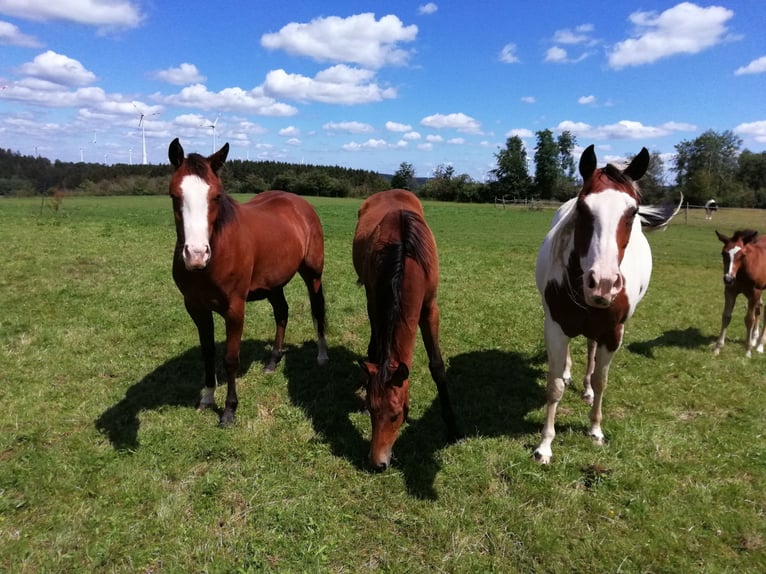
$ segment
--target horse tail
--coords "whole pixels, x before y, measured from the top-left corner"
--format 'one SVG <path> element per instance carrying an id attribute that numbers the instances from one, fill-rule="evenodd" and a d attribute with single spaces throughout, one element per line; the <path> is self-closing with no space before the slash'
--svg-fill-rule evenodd
<path id="1" fill-rule="evenodd" d="M 652 205 L 640 206 L 638 213 L 641 223 L 642 228 L 646 231 L 653 231 L 666 229 L 671 220 L 677 215 L 681 208 L 683 201 L 683 193 L 677 206 L 673 204 L 664 204 L 657 206 Z"/>

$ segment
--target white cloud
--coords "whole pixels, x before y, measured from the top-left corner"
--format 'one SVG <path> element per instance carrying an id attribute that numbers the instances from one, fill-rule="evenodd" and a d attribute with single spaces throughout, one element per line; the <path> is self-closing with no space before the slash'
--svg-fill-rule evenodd
<path id="1" fill-rule="evenodd" d="M 18 27 L 10 23 L 4 21 L 0 21 L 0 45 L 7 45 L 25 47 L 40 47 L 41 43 L 37 39 L 32 36 L 27 35 L 21 32 Z"/>
<path id="2" fill-rule="evenodd" d="M 739 124 L 733 131 L 740 136 L 751 138 L 760 143 L 766 143 L 766 120 L 761 120 L 759 121 L 751 122 Z"/>
<path id="3" fill-rule="evenodd" d="M 481 129 L 481 125 L 479 121 L 463 113 L 453 113 L 445 115 L 441 114 L 436 114 L 423 118 L 420 123 L 426 127 L 439 129 L 448 128 L 455 129 L 461 132 L 468 133 L 480 133 Z"/>
<path id="4" fill-rule="evenodd" d="M 298 146 L 302 143 L 300 139 L 296 138 L 291 138 L 284 142 L 288 145 L 294 146 Z"/>
<path id="5" fill-rule="evenodd" d="M 89 84 L 96 80 L 96 75 L 86 69 L 79 61 L 49 50 L 35 57 L 33 61 L 23 64 L 20 68 L 20 72 L 28 76 L 63 86 L 81 86 Z"/>
<path id="6" fill-rule="evenodd" d="M 210 92 L 203 84 L 195 84 L 184 88 L 179 93 L 168 96 L 155 95 L 155 99 L 165 104 L 204 109 L 210 109 L 240 112 L 266 116 L 290 116 L 297 113 L 297 109 L 290 105 L 279 102 L 263 93 L 262 87 L 246 91 L 238 87 L 224 89 L 218 92 Z"/>
<path id="7" fill-rule="evenodd" d="M 294 137 L 300 135 L 300 129 L 292 125 L 281 129 L 277 132 L 280 136 L 289 137 Z"/>
<path id="8" fill-rule="evenodd" d="M 412 129 L 410 125 L 390 121 L 386 121 L 385 126 L 386 130 L 394 132 L 408 132 Z"/>
<path id="9" fill-rule="evenodd" d="M 194 64 L 186 63 L 182 63 L 178 67 L 161 70 L 155 72 L 151 75 L 157 79 L 164 82 L 175 85 L 186 85 L 204 82 L 206 77 L 202 75 Z"/>
<path id="10" fill-rule="evenodd" d="M 354 121 L 348 121 L 346 122 L 330 122 L 326 123 L 322 126 L 325 130 L 333 132 L 360 133 L 369 133 L 375 131 L 372 125 Z"/>
<path id="11" fill-rule="evenodd" d="M 422 143 L 417 146 L 417 150 L 418 149 L 422 151 L 431 151 L 433 148 L 433 144 L 429 143 Z"/>
<path id="12" fill-rule="evenodd" d="M 325 103 L 350 105 L 374 102 L 395 98 L 397 94 L 395 88 L 384 88 L 373 82 L 374 72 L 368 70 L 341 65 L 337 65 L 319 72 L 313 79 L 299 74 L 289 74 L 282 69 L 270 71 L 267 75 L 264 84 L 264 89 L 267 94 L 282 98 L 300 101 L 312 101 Z"/>
<path id="13" fill-rule="evenodd" d="M 343 150 L 352 151 L 377 150 L 385 149 L 389 147 L 387 141 L 380 139 L 370 139 L 365 142 L 359 143 L 355 142 L 351 142 L 342 146 Z"/>
<path id="14" fill-rule="evenodd" d="M 547 62 L 552 62 L 557 63 L 566 62 L 568 57 L 567 51 L 557 46 L 553 46 L 546 51 L 545 60 Z"/>
<path id="15" fill-rule="evenodd" d="M 454 138 L 448 139 L 446 143 L 452 145 L 459 145 L 467 143 L 465 142 L 467 141 L 463 138 L 462 137 L 458 137 Z"/>
<path id="16" fill-rule="evenodd" d="M 514 43 L 509 43 L 504 46 L 501 51 L 499 55 L 499 61 L 506 63 L 519 63 L 520 61 L 516 53 L 517 47 Z"/>
<path id="17" fill-rule="evenodd" d="M 430 15 L 434 13 L 438 10 L 438 5 L 432 2 L 427 3 L 418 7 L 418 13 L 422 15 Z"/>
<path id="18" fill-rule="evenodd" d="M 727 39 L 727 31 L 726 22 L 734 16 L 734 12 L 719 6 L 701 7 L 689 2 L 683 2 L 659 14 L 655 12 L 634 12 L 628 17 L 635 27 L 635 37 L 617 43 L 608 58 L 609 66 L 616 69 L 652 63 L 663 58 L 679 54 L 695 54 L 720 43 Z"/>
<path id="19" fill-rule="evenodd" d="M 111 0 L 107 2 L 99 0 L 0 0 L 0 13 L 28 20 L 41 21 L 63 20 L 105 28 L 134 28 L 141 24 L 144 18 L 136 3 L 125 0 Z"/>
<path id="20" fill-rule="evenodd" d="M 420 133 L 415 131 L 410 131 L 401 136 L 406 140 L 418 140 L 422 137 Z"/>
<path id="21" fill-rule="evenodd" d="M 666 122 L 661 125 L 662 128 L 673 131 L 697 131 L 697 125 L 682 122 L 678 122 L 670 121 L 671 122 Z"/>
<path id="22" fill-rule="evenodd" d="M 426 136 L 426 141 L 432 143 L 440 143 L 444 141 L 443 137 L 439 135 L 435 135 L 431 134 Z"/>
<path id="23" fill-rule="evenodd" d="M 533 96 L 525 96 L 521 98 L 521 102 L 524 103 L 528 104 L 532 104 L 536 103 L 536 98 Z"/>
<path id="24" fill-rule="evenodd" d="M 264 34 L 261 38 L 261 46 L 271 50 L 279 49 L 295 55 L 306 56 L 318 61 L 354 63 L 375 69 L 388 65 L 404 65 L 410 57 L 410 52 L 399 47 L 400 43 L 414 41 L 419 30 L 416 25 L 404 26 L 400 19 L 393 15 L 387 15 L 376 21 L 374 13 L 365 13 L 343 18 L 333 16 L 317 18 L 308 23 L 288 23 L 279 32 Z"/>
<path id="25" fill-rule="evenodd" d="M 511 137 L 516 136 L 522 138 L 531 138 L 535 135 L 531 130 L 524 128 L 518 128 L 510 130 L 508 133 L 507 131 L 506 137 Z"/>
<path id="26" fill-rule="evenodd" d="M 672 122 L 668 122 L 660 126 L 648 126 L 634 120 L 622 120 L 613 124 L 595 126 L 582 122 L 575 122 L 567 120 L 560 123 L 555 129 L 559 131 L 568 130 L 578 137 L 597 140 L 614 139 L 647 139 L 667 136 L 676 131 L 687 131 L 693 126 Z"/>
<path id="27" fill-rule="evenodd" d="M 589 95 L 587 96 L 581 96 L 578 100 L 578 104 L 584 105 L 595 104 L 596 102 L 596 97 L 593 95 Z"/>
<path id="28" fill-rule="evenodd" d="M 592 45 L 597 42 L 590 36 L 594 29 L 593 25 L 589 24 L 584 24 L 572 29 L 564 29 L 556 31 L 553 38 L 554 43 L 571 45 L 584 44 Z"/>
<path id="29" fill-rule="evenodd" d="M 747 66 L 743 66 L 737 69 L 734 73 L 737 75 L 755 74 L 766 73 L 766 56 L 763 56 L 750 62 Z"/>

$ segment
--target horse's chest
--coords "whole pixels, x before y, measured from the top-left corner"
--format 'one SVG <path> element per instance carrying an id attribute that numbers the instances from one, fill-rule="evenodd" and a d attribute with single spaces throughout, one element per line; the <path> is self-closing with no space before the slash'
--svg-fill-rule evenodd
<path id="1" fill-rule="evenodd" d="M 598 308 L 586 306 L 583 302 L 581 288 L 573 286 L 566 286 L 554 281 L 549 281 L 544 292 L 545 300 L 549 310 L 551 318 L 557 323 L 568 337 L 584 336 L 606 346 L 609 350 L 614 351 L 618 348 L 622 339 L 623 328 L 629 314 L 629 304 L 627 296 L 624 291 L 618 295 L 610 307 L 606 308 Z"/>

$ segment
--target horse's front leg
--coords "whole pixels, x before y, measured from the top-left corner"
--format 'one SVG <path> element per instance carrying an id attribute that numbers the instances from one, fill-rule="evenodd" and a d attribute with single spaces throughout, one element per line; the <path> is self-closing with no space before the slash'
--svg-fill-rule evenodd
<path id="1" fill-rule="evenodd" d="M 198 409 L 202 410 L 216 407 L 214 392 L 217 385 L 215 369 L 215 355 L 214 324 L 212 312 L 209 310 L 193 307 L 186 303 L 186 308 L 188 313 L 197 327 L 204 367 L 204 388 L 200 399 L 197 405 Z"/>
<path id="2" fill-rule="evenodd" d="M 762 317 L 761 335 L 757 342 L 756 352 L 760 353 L 764 353 L 764 346 L 766 343 L 766 313 L 761 312 Z M 759 293 L 758 297 L 761 304 L 761 310 L 762 312 L 762 303 L 761 294 Z"/>
<path id="3" fill-rule="evenodd" d="M 593 405 L 594 393 L 591 382 L 595 367 L 595 361 L 597 345 L 596 340 L 588 339 L 587 344 L 587 356 L 586 371 L 583 380 L 583 387 L 582 398 L 585 403 L 589 405 Z"/>
<path id="4" fill-rule="evenodd" d="M 565 377 L 567 372 L 567 361 L 569 345 L 569 339 L 560 327 L 550 316 L 546 308 L 546 313 L 544 330 L 548 361 L 545 419 L 540 443 L 533 453 L 535 460 L 541 464 L 549 464 L 552 457 L 552 443 L 555 437 L 555 418 L 558 405 L 563 396 L 566 385 Z"/>
<path id="5" fill-rule="evenodd" d="M 224 411 L 221 416 L 220 424 L 223 428 L 229 426 L 234 422 L 235 414 L 238 404 L 238 397 L 236 387 L 236 379 L 240 364 L 240 349 L 244 323 L 245 303 L 244 299 L 231 302 L 225 318 L 226 330 L 226 347 L 224 361 L 227 377 L 227 393 Z"/>
<path id="6" fill-rule="evenodd" d="M 447 429 L 447 440 L 454 443 L 463 436 L 456 419 L 449 396 L 445 366 L 440 350 L 438 337 L 440 320 L 438 306 L 434 300 L 431 304 L 424 304 L 419 322 L 421 333 L 429 360 L 429 370 L 437 388 L 443 420 Z"/>
<path id="7" fill-rule="evenodd" d="M 286 327 L 288 320 L 288 316 L 289 308 L 282 288 L 276 288 L 269 293 L 268 300 L 272 306 L 276 327 L 275 338 L 271 355 L 268 362 L 264 368 L 264 372 L 269 373 L 273 372 L 283 356 L 283 350 Z"/>
<path id="8" fill-rule="evenodd" d="M 595 357 L 593 374 L 591 379 L 594 395 L 590 415 L 590 422 L 589 435 L 597 445 L 603 445 L 605 437 L 601 428 L 602 414 L 602 406 L 603 396 L 607 386 L 609 369 L 613 356 L 616 351 L 610 351 L 603 345 L 598 345 L 595 351 Z"/>
<path id="9" fill-rule="evenodd" d="M 725 340 L 727 329 L 730 323 L 737 295 L 736 290 L 725 286 L 724 291 L 724 307 L 722 313 L 721 326 L 721 330 L 718 338 L 714 345 L 713 354 L 717 356 L 725 344 Z"/>

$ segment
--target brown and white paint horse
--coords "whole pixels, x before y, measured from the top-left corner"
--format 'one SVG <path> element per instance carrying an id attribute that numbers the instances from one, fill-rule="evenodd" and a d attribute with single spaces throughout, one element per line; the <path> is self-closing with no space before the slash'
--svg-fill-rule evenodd
<path id="1" fill-rule="evenodd" d="M 360 207 L 353 245 L 353 261 L 359 284 L 364 286 L 371 332 L 366 361 L 360 362 L 366 378 L 366 406 L 371 416 L 372 436 L 369 456 L 371 464 L 376 470 L 385 470 L 391 462 L 393 444 L 409 410 L 409 378 L 418 326 L 428 355 L 430 372 L 436 384 L 443 418 L 447 428 L 448 440 L 453 441 L 460 437 L 448 393 L 446 373 L 439 345 L 439 310 L 436 299 L 439 276 L 438 254 L 434 237 L 424 218 L 422 206 L 415 195 L 406 190 L 394 189 L 373 194 Z"/>
<path id="2" fill-rule="evenodd" d="M 592 144 L 582 154 L 579 165 L 583 186 L 580 194 L 560 207 L 538 254 L 536 269 L 536 281 L 545 312 L 544 333 L 548 360 L 546 413 L 541 442 L 534 452 L 535 459 L 542 464 L 550 463 L 555 432 L 554 426 L 557 407 L 571 378 L 570 339 L 579 335 L 587 336 L 587 361 L 583 397 L 591 405 L 589 434 L 597 445 L 605 442 L 602 430 L 602 400 L 612 359 L 622 342 L 624 326 L 648 288 L 652 267 L 651 249 L 641 227 L 663 228 L 678 209 L 645 206 L 640 208 L 640 196 L 636 181 L 646 173 L 650 157 L 645 147 L 623 171 L 612 165 L 599 169 Z"/>
<path id="3" fill-rule="evenodd" d="M 719 354 L 725 343 L 726 332 L 731 319 L 737 296 L 744 293 L 748 303 L 745 316 L 746 336 L 746 356 L 751 357 L 753 347 L 759 353 L 763 353 L 766 340 L 766 313 L 763 319 L 762 333 L 759 340 L 759 317 L 762 312 L 762 291 L 766 286 L 766 237 L 759 236 L 756 230 L 736 230 L 731 238 L 716 231 L 717 238 L 723 243 L 722 254 L 723 263 L 724 301 L 721 331 L 713 349 L 715 355 Z"/>
<path id="4" fill-rule="evenodd" d="M 197 327 L 204 364 L 205 387 L 199 405 L 202 409 L 215 407 L 214 393 L 216 385 L 213 311 L 224 318 L 226 331 L 225 365 L 227 377 L 227 397 L 220 421 L 222 427 L 232 423 L 238 403 L 236 384 L 246 302 L 266 298 L 272 306 L 276 325 L 276 333 L 271 356 L 264 370 L 273 372 L 282 355 L 289 308 L 282 289 L 297 272 L 307 285 L 312 313 L 318 336 L 318 364 L 328 361 L 325 335 L 325 304 L 322 287 L 322 276 L 324 261 L 324 241 L 320 220 L 311 205 L 299 196 L 281 191 L 265 191 L 242 205 L 225 193 L 217 173 L 224 164 L 229 148 L 228 143 L 208 158 L 195 153 L 185 157 L 180 141 L 176 138 L 169 146 L 169 160 L 175 169 L 169 185 L 176 226 L 177 238 L 173 260 L 173 277 L 184 298 L 186 309 Z"/>

